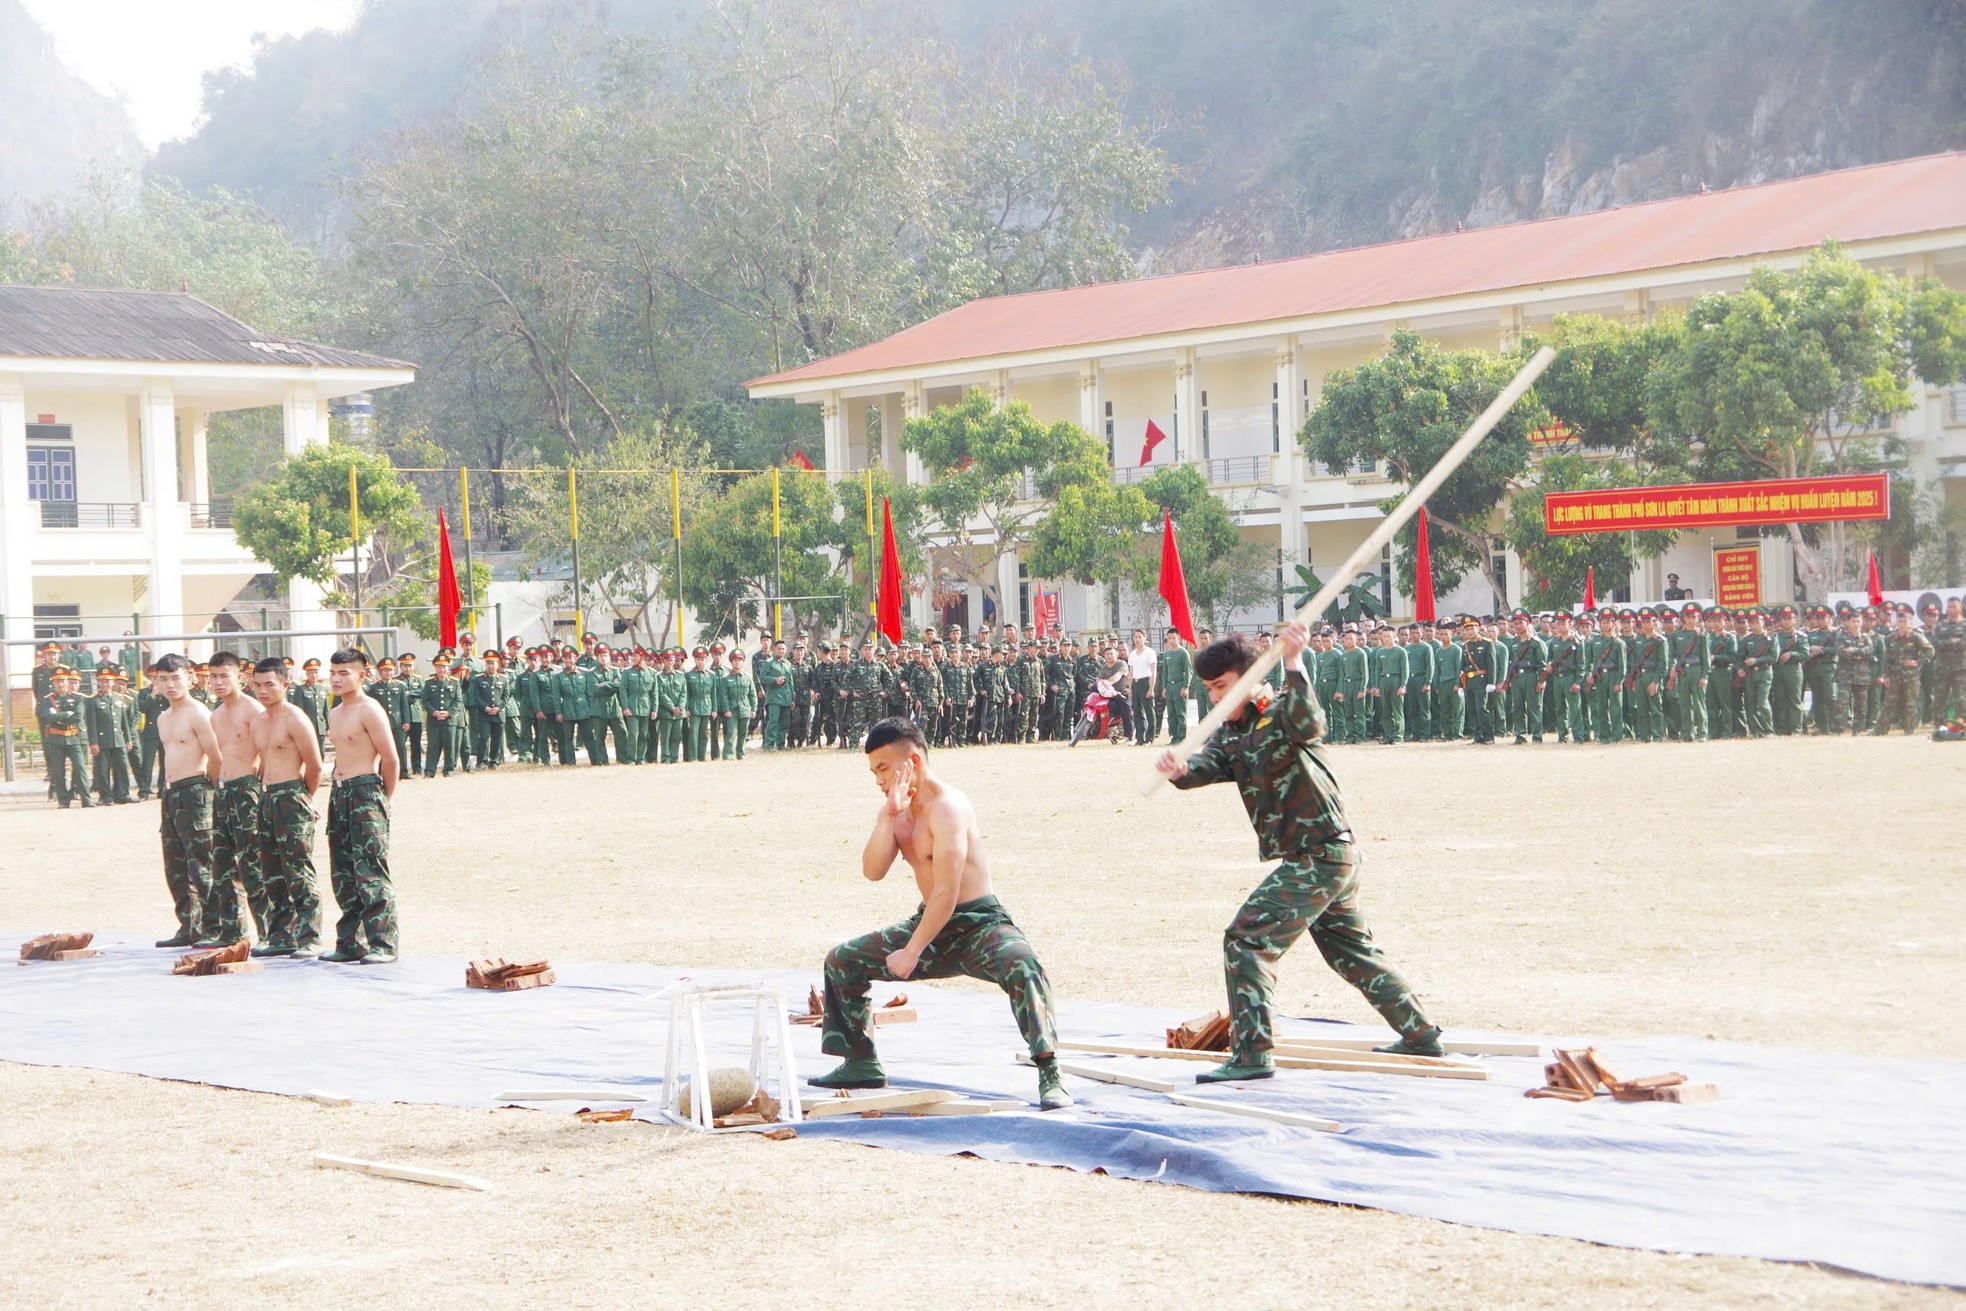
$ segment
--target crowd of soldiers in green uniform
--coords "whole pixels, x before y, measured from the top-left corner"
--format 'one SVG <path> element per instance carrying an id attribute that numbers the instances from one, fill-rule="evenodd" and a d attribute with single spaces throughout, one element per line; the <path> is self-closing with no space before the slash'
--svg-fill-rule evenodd
<path id="1" fill-rule="evenodd" d="M 477 653 L 471 635 L 438 653 L 427 676 L 413 655 L 379 661 L 367 688 L 389 715 L 406 778 L 494 768 L 508 760 L 548 764 L 670 764 L 743 758 L 752 743 L 769 752 L 829 747 L 854 751 L 872 723 L 897 714 L 915 720 L 933 747 L 1066 741 L 1095 689 L 1126 699 L 1133 741 L 1184 740 L 1191 712 L 1207 703 L 1185 644 L 1167 633 L 1148 680 L 1131 677 L 1119 642 L 1038 635 L 1032 628 L 1006 624 L 995 638 L 951 628 L 900 645 L 760 639 L 753 657 L 719 642 L 691 647 L 613 649 L 595 638 Z M 1966 716 L 1966 619 L 1958 598 L 1915 615 L 1908 606 L 1735 610 L 1668 605 L 1399 625 L 1372 622 L 1320 628 L 1303 658 L 1330 717 L 1328 742 L 1654 741 L 1918 730 Z M 137 684 L 136 647 L 113 659 L 48 644 L 39 651 L 32 684 L 52 797 L 61 807 L 146 801 L 158 788 L 161 765 L 155 725 L 162 698 Z M 288 693 L 326 743 L 329 690 L 314 659 L 302 663 Z M 199 677 L 190 695 L 212 705 Z"/>
<path id="2" fill-rule="evenodd" d="M 1966 623 L 1958 599 L 1918 616 L 1909 607 L 1737 609 L 1699 605 L 1596 609 L 1579 615 L 1517 612 L 1505 620 L 1468 618 L 1444 624 L 1350 625 L 1316 634 L 1305 659 L 1331 716 L 1330 742 L 1390 742 L 1442 740 L 1538 742 L 1703 741 L 1720 738 L 1919 730 L 1966 714 Z"/>

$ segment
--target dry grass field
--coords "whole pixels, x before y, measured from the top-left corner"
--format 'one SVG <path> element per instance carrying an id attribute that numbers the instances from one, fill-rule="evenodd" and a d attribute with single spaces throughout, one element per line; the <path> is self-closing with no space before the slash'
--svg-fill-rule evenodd
<path id="1" fill-rule="evenodd" d="M 1414 1217 L 807 1141 L 708 1140 L 642 1125 L 589 1127 L 562 1116 L 395 1105 L 328 1110 L 302 1101 L 86 1071 L 0 1066 L 0 1306 L 453 1305 L 474 1295 L 560 1307 L 641 1307 L 687 1298 L 712 1306 L 1167 1307 L 1218 1296 L 1236 1307 L 1307 1306 L 1959 1306 L 1957 1295 L 1753 1260 L 1680 1257 L 1459 1227 Z M 1966 752 L 1914 738 L 1619 747 L 1350 747 L 1333 752 L 1365 857 L 1363 902 L 1378 937 L 1445 1024 L 1554 1035 L 1678 1034 L 1859 1054 L 1966 1060 L 1966 943 L 1960 831 Z M 861 881 L 856 858 L 878 798 L 859 756 L 835 751 L 675 768 L 522 770 L 404 785 L 395 808 L 394 862 L 407 955 L 524 954 L 723 967 L 814 967 L 831 943 L 911 910 L 911 888 Z M 1203 1009 L 1220 1000 L 1219 931 L 1262 871 L 1233 790 L 1140 797 L 1148 751 L 1096 745 L 937 752 L 936 765 L 976 799 L 999 892 L 1039 948 L 1059 995 Z M 64 813 L 18 796 L 0 802 L 0 925 L 22 933 L 73 928 L 169 932 L 152 806 Z M 495 1181 L 489 1198 L 307 1169 L 320 1149 L 436 1162 Z M 1307 946 L 1285 962 L 1279 1001 L 1295 1013 L 1374 1019 Z M 1263 1274 L 1235 1275 L 1232 1254 L 1255 1251 Z"/>

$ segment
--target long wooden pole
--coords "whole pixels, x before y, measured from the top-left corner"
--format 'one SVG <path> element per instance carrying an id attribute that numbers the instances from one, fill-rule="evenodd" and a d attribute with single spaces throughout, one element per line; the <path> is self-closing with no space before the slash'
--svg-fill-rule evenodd
<path id="1" fill-rule="evenodd" d="M 1408 522 L 1537 380 L 1555 358 L 1554 348 L 1543 346 L 1437 463 L 1361 543 L 1343 565 L 1295 615 L 1294 620 L 1307 622 L 1320 614 L 1369 560 L 1376 559 L 1387 542 Z M 1282 657 L 1282 643 L 1271 644 L 1189 734 L 1198 742 L 1204 742 L 1234 714 Z M 1142 795 L 1151 795 L 1163 778 L 1157 771 Z"/>

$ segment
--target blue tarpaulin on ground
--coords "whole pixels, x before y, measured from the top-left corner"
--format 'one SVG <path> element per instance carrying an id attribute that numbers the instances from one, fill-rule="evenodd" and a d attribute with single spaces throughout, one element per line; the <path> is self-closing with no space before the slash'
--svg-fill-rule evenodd
<path id="1" fill-rule="evenodd" d="M 1966 1088 L 1959 1065 L 1817 1054 L 1674 1038 L 1594 1040 L 1610 1064 L 1625 1076 L 1673 1071 L 1722 1087 L 1721 1101 L 1701 1105 L 1525 1100 L 1523 1091 L 1544 1081 L 1540 1058 L 1482 1058 L 1493 1077 L 1483 1082 L 1294 1070 L 1236 1089 L 1199 1089 L 1200 1095 L 1338 1120 L 1342 1133 L 1319 1132 L 1183 1107 L 1154 1092 L 1068 1079 L 1080 1105 L 1064 1112 L 932 1118 L 829 1119 L 807 1123 L 800 1133 L 895 1148 L 1073 1168 L 1217 1191 L 1256 1192 L 1353 1204 L 1480 1226 L 1640 1248 L 1814 1262 L 1904 1281 L 1966 1286 Z M 78 1066 L 282 1094 L 328 1089 L 362 1100 L 494 1107 L 508 1090 L 596 1085 L 657 1096 L 671 983 L 766 982 L 802 999 L 815 973 L 700 971 L 617 964 L 556 963 L 557 985 L 513 994 L 465 989 L 463 960 L 415 959 L 373 968 L 275 960 L 260 974 L 172 978 L 173 953 L 104 934 L 102 958 L 0 970 L 0 1058 L 32 1064 Z M 1021 1043 L 1002 995 L 975 986 L 904 983 L 877 992 L 907 991 L 921 1021 L 877 1030 L 892 1085 L 933 1086 L 991 1099 L 1035 1097 L 1035 1072 L 1012 1061 Z M 1061 1029 L 1072 1040 L 1156 1045 L 1183 1013 L 1082 1001 L 1061 1006 Z M 1183 1082 L 1199 1067 L 1167 1060 L 1068 1055 L 1068 1059 Z M 735 1013 L 715 1030 L 718 1064 L 748 1051 L 749 1022 Z M 793 1039 L 802 1075 L 824 1069 L 816 1030 L 798 1028 Z M 1292 1022 L 1293 1034 L 1378 1035 L 1346 1025 Z M 13 956 L 23 935 L 0 935 L 0 950 Z"/>

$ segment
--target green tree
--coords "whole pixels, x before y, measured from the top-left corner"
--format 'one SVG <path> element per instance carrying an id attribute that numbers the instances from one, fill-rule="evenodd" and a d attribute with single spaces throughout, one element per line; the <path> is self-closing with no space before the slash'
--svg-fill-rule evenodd
<path id="1" fill-rule="evenodd" d="M 1162 547 L 1162 512 L 1171 512 L 1191 606 L 1217 624 L 1225 623 L 1229 614 L 1274 599 L 1277 589 L 1274 552 L 1243 539 L 1224 501 L 1212 490 L 1202 472 L 1189 464 L 1159 469 L 1137 485 L 1152 507 L 1145 533 L 1134 540 L 1129 581 L 1137 593 L 1147 598 L 1151 613 L 1159 615 L 1164 606 L 1157 593 Z"/>
<path id="2" fill-rule="evenodd" d="M 380 619 L 382 610 L 389 610 L 389 622 L 405 625 L 426 641 L 438 641 L 441 631 L 441 617 L 437 608 L 437 593 L 439 562 L 433 539 L 428 539 L 430 549 L 419 552 L 401 567 L 383 592 L 364 601 L 364 616 Z M 483 598 L 492 580 L 492 567 L 483 561 L 473 561 L 468 581 L 460 575 L 459 581 L 461 594 Z M 454 561 L 454 568 L 462 565 L 461 561 Z M 460 616 L 461 624 L 467 616 Z"/>
<path id="3" fill-rule="evenodd" d="M 276 476 L 239 496 L 233 514 L 233 529 L 241 544 L 269 565 L 281 587 L 299 577 L 327 587 L 340 587 L 339 557 L 350 557 L 354 542 L 350 500 L 350 469 L 355 470 L 355 503 L 364 544 L 370 548 L 369 573 L 390 571 L 387 564 L 428 536 L 429 526 L 415 489 L 382 455 L 344 444 L 310 447 L 281 466 Z"/>
<path id="4" fill-rule="evenodd" d="M 1633 462 L 1649 481 L 1681 481 L 1692 473 L 1694 454 L 1670 424 L 1655 425 L 1649 409 L 1652 372 L 1673 358 L 1684 347 L 1684 319 L 1668 314 L 1647 325 L 1630 325 L 1596 314 L 1558 315 L 1548 341 L 1526 340 L 1525 349 L 1532 351 L 1544 343 L 1556 347 L 1556 357 L 1536 383 L 1536 396 L 1585 450 L 1615 452 Z"/>
<path id="5" fill-rule="evenodd" d="M 1622 531 L 1554 535 L 1546 533 L 1544 504 L 1547 493 L 1617 488 L 1642 485 L 1646 481 L 1632 465 L 1618 458 L 1595 459 L 1573 452 L 1548 455 L 1538 463 L 1536 483 L 1512 497 L 1503 537 L 1521 559 L 1527 576 L 1532 579 L 1531 598 L 1537 608 L 1565 608 L 1581 602 L 1587 571 L 1592 570 L 1600 599 L 1628 584 L 1634 564 L 1633 551 L 1641 558 L 1656 558 L 1672 546 L 1678 534 L 1668 531 L 1628 533 Z"/>
<path id="6" fill-rule="evenodd" d="M 1683 347 L 1650 374 L 1648 413 L 1703 445 L 1698 472 L 1707 480 L 1787 478 L 1845 473 L 1877 458 L 1876 421 L 1906 412 L 1915 405 L 1914 375 L 1943 386 L 1966 376 L 1966 298 L 1931 280 L 1917 284 L 1865 266 L 1828 242 L 1795 270 L 1757 267 L 1740 293 L 1708 295 L 1690 307 Z M 1843 525 L 1832 523 L 1823 532 L 1789 524 L 1788 531 L 1805 597 L 1816 601 L 1850 576 Z"/>
<path id="7" fill-rule="evenodd" d="M 1105 446 L 1069 421 L 1043 424 L 1021 400 L 997 408 L 983 391 L 973 388 L 959 403 L 904 422 L 900 445 L 920 458 L 933 479 L 921 492 L 921 503 L 932 520 L 951 538 L 946 558 L 952 571 L 997 598 L 999 613 L 1005 613 L 995 578 L 998 561 L 1027 547 L 1069 488 L 1093 489 L 1112 480 Z M 1089 504 L 1100 504 L 1103 493 L 1091 491 Z M 988 542 L 977 541 L 977 524 L 987 533 Z"/>
<path id="8" fill-rule="evenodd" d="M 1327 376 L 1319 402 L 1300 431 L 1300 441 L 1309 456 L 1339 468 L 1380 461 L 1390 482 L 1409 488 L 1423 478 L 1521 368 L 1521 354 L 1497 355 L 1475 350 L 1447 351 L 1404 328 L 1394 331 L 1386 356 Z M 1450 590 L 1471 570 L 1494 584 L 1487 571 L 1488 535 L 1496 509 L 1529 468 L 1529 431 L 1548 417 L 1532 391 L 1512 408 L 1428 502 L 1432 564 L 1437 589 Z M 1412 594 L 1414 524 L 1399 535 L 1406 547 L 1395 564 L 1403 591 Z M 1399 499 L 1394 496 L 1381 506 L 1389 510 Z"/>

